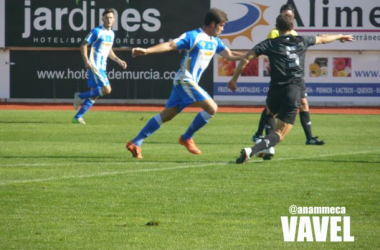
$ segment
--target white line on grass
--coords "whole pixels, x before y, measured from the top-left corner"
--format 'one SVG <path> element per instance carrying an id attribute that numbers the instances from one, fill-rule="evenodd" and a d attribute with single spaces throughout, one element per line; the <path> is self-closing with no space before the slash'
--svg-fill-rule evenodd
<path id="1" fill-rule="evenodd" d="M 147 162 L 142 161 L 130 162 L 115 162 L 110 161 L 106 162 L 66 162 L 44 163 L 33 163 L 5 164 L 0 164 L 0 168 L 3 167 L 9 167 L 7 168 L 16 167 L 41 167 L 62 166 L 77 166 L 78 164 L 83 165 L 93 165 L 91 166 L 100 165 L 120 165 L 124 166 L 129 163 L 133 163 L 135 165 L 159 165 L 157 164 L 173 165 L 175 164 L 176 166 L 181 163 L 180 161 L 176 162 L 164 162 L 166 161 L 158 162 L 151 161 Z M 182 163 L 187 163 L 196 164 L 207 163 L 204 161 L 187 161 Z M 212 163 L 212 164 L 217 163 L 226 163 L 224 162 L 219 161 L 209 162 L 208 160 L 207 164 Z"/>
<path id="2" fill-rule="evenodd" d="M 210 163 L 198 165 L 188 165 L 171 167 L 161 168 L 144 169 L 132 170 L 121 171 L 111 172 L 103 172 L 94 174 L 84 175 L 78 175 L 57 177 L 23 180 L 16 180 L 12 181 L 0 182 L 0 186 L 10 185 L 14 184 L 31 183 L 37 182 L 56 181 L 79 178 L 77 179 L 87 178 L 125 174 L 133 173 L 150 172 L 164 171 L 173 170 L 186 169 L 207 167 L 214 166 L 223 166 L 231 164 L 231 162 L 210 162 Z M 302 157 L 283 158 L 272 160 L 276 162 L 282 161 L 295 160 L 315 158 L 321 158 L 338 156 L 349 155 L 361 154 L 376 153 L 380 153 L 377 149 L 376 151 L 365 151 L 348 153 L 334 154 L 321 155 Z M 158 163 L 167 164 L 179 164 L 181 163 L 165 162 L 137 162 L 136 164 L 140 165 L 151 164 L 160 164 Z M 112 164 L 114 165 L 118 163 L 112 162 L 105 162 L 99 164 Z M 48 164 L 51 165 L 73 165 L 71 164 L 61 164 Z M 201 163 L 199 162 L 194 162 L 194 164 Z M 122 164 L 127 164 L 125 163 L 119 163 Z M 30 164 L 33 165 L 38 165 L 36 164 Z"/>
<path id="3" fill-rule="evenodd" d="M 162 168 L 145 169 L 131 170 L 111 172 L 103 172 L 94 174 L 84 175 L 78 175 L 68 176 L 56 177 L 36 179 L 23 180 L 19 180 L 3 182 L 0 183 L 0 186 L 10 185 L 12 184 L 31 183 L 36 182 L 57 181 L 69 179 L 73 179 L 77 178 L 77 179 L 97 177 L 117 175 L 133 173 L 148 172 L 152 172 L 183 169 L 199 168 L 212 166 L 219 165 L 226 165 L 229 163 L 227 162 L 212 162 L 212 163 L 197 165 L 188 165 L 172 167 Z M 157 162 L 154 163 L 157 164 Z"/>
<path id="4" fill-rule="evenodd" d="M 30 167 L 41 167 L 60 166 L 75 166 L 79 164 L 82 165 L 86 165 L 84 164 L 91 165 L 110 165 L 108 164 L 117 165 L 125 165 L 129 163 L 129 162 L 114 162 L 108 161 L 110 162 L 95 162 L 97 163 L 91 162 L 71 162 L 43 163 L 28 163 L 8 164 L 0 165 L 0 167 L 23 167 L 21 166 Z M 160 163 L 161 162 L 130 162 L 132 163 L 136 165 L 149 165 L 153 164 L 156 165 Z M 163 162 L 161 163 L 168 164 L 177 164 L 180 162 Z M 195 164 L 199 163 L 203 163 L 201 162 L 197 162 L 193 161 L 195 162 L 190 162 Z"/>

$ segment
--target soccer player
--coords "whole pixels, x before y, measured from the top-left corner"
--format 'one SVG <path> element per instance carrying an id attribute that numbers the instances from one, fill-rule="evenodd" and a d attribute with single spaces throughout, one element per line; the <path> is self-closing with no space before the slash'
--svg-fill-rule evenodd
<path id="1" fill-rule="evenodd" d="M 317 136 L 315 137 L 312 135 L 311 122 L 309 111 L 309 107 L 307 99 L 306 87 L 303 83 L 301 90 L 301 104 L 299 110 L 300 110 L 299 115 L 301 124 L 303 128 L 306 138 L 306 145 L 323 145 L 326 143 L 322 140 L 318 140 Z M 262 112 L 257 130 L 252 137 L 252 141 L 254 142 L 258 140 L 263 138 L 263 131 L 266 125 L 268 126 L 266 120 L 267 122 L 267 112 L 265 108 Z M 291 4 L 286 4 L 281 7 L 280 13 L 290 14 L 288 15 L 294 16 L 295 9 Z M 273 28 L 269 33 L 267 39 L 273 39 L 279 37 L 279 32 L 277 28 Z M 294 36 L 298 36 L 296 31 L 292 30 L 290 34 Z"/>
<path id="2" fill-rule="evenodd" d="M 234 75 L 227 85 L 232 91 L 236 91 L 236 83 L 239 76 L 242 71 L 251 60 L 261 55 L 268 56 L 272 71 L 269 91 L 266 101 L 266 108 L 269 115 L 268 123 L 276 129 L 271 131 L 262 140 L 258 140 L 252 148 L 244 148 L 241 152 L 241 156 L 237 158 L 236 163 L 245 163 L 253 155 L 263 158 L 274 154 L 274 146 L 281 141 L 291 129 L 294 123 L 298 109 L 300 105 L 304 73 L 304 61 L 307 48 L 311 45 L 328 43 L 338 40 L 342 42 L 355 40 L 352 35 L 344 35 L 340 34 L 320 36 L 292 36 L 291 32 L 293 28 L 294 16 L 287 14 L 280 14 L 276 20 L 276 26 L 279 31 L 279 37 L 274 39 L 268 39 L 258 44 L 249 52 L 246 55 L 235 70 Z M 277 125 L 275 122 L 275 116 L 277 119 Z"/>
<path id="3" fill-rule="evenodd" d="M 88 85 L 90 91 L 82 93 L 75 93 L 73 105 L 75 110 L 77 110 L 81 103 L 82 105 L 77 114 L 72 119 L 72 123 L 82 124 L 86 124 L 82 117 L 93 105 L 98 97 L 104 96 L 111 93 L 111 87 L 106 72 L 106 66 L 108 57 L 119 64 L 123 69 L 127 69 L 127 63 L 116 56 L 112 48 L 114 37 L 114 31 L 111 29 L 114 22 L 114 13 L 113 9 L 107 9 L 103 12 L 102 17 L 103 25 L 92 29 L 91 31 L 84 40 L 81 46 L 81 52 L 85 65 L 88 70 Z M 91 46 L 90 58 L 88 54 L 88 46 Z"/>
<path id="4" fill-rule="evenodd" d="M 218 37 L 222 32 L 227 21 L 228 21 L 226 13 L 213 7 L 205 16 L 203 27 L 189 31 L 183 34 L 178 38 L 172 41 L 160 44 L 146 49 L 142 48 L 135 48 L 131 51 L 133 57 L 178 50 L 179 51 L 184 50 L 184 56 L 181 61 L 180 68 L 175 77 L 171 94 L 163 111 L 150 119 L 135 138 L 127 143 L 126 147 L 131 152 L 133 157 L 140 159 L 143 158 L 142 153 L 141 146 L 144 140 L 160 128 L 162 124 L 172 119 L 186 107 L 192 105 L 203 109 L 195 118 L 186 131 L 179 139 L 179 143 L 185 147 L 191 154 L 201 154 L 201 150 L 196 146 L 193 140 L 194 133 L 206 125 L 215 114 L 217 110 L 218 106 L 205 90 L 198 85 L 199 80 L 202 74 L 207 67 L 214 54 L 217 53 L 228 60 L 241 60 L 244 55 L 237 52 L 231 52 L 222 42 Z"/>

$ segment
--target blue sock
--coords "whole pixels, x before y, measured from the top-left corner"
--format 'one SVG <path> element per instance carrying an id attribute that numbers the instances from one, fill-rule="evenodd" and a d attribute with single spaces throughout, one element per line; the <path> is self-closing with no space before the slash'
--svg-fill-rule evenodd
<path id="1" fill-rule="evenodd" d="M 145 138 L 149 137 L 151 135 L 156 131 L 159 129 L 162 124 L 162 120 L 160 114 L 157 114 L 157 115 L 151 118 L 148 122 L 143 128 L 140 132 L 132 141 L 135 145 L 140 146 L 141 146 Z"/>
<path id="2" fill-rule="evenodd" d="M 95 101 L 89 98 L 85 100 L 82 105 L 80 109 L 75 116 L 76 120 L 77 119 L 83 116 L 93 105 Z"/>
<path id="3" fill-rule="evenodd" d="M 80 95 L 78 96 L 82 99 L 94 98 L 95 97 L 103 96 L 102 89 L 101 87 L 96 87 L 98 88 L 92 89 L 90 91 L 78 94 Z"/>
<path id="4" fill-rule="evenodd" d="M 201 111 L 201 112 L 197 114 L 197 115 L 189 127 L 185 134 L 182 135 L 182 139 L 184 140 L 188 140 L 188 139 L 193 137 L 194 133 L 204 126 L 204 125 L 208 123 L 208 122 L 213 116 L 209 114 L 205 111 Z"/>

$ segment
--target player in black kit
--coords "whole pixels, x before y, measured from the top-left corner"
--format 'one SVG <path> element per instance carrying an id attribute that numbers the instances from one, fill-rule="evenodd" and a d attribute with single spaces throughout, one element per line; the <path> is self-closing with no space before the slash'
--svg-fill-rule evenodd
<path id="1" fill-rule="evenodd" d="M 319 36 L 293 36 L 290 34 L 293 29 L 294 17 L 288 14 L 280 14 L 276 20 L 276 26 L 279 31 L 280 37 L 273 39 L 268 39 L 258 44 L 250 51 L 246 55 L 244 59 L 240 62 L 227 86 L 233 91 L 236 91 L 236 82 L 242 71 L 251 60 L 261 55 L 268 56 L 271 68 L 271 76 L 270 87 L 266 101 L 266 108 L 269 115 L 267 123 L 272 128 L 263 140 L 258 140 L 252 148 L 245 148 L 241 150 L 241 154 L 235 163 L 244 163 L 248 161 L 252 155 L 269 160 L 274 154 L 274 147 L 277 143 L 281 142 L 293 126 L 300 103 L 301 96 L 300 92 L 301 88 L 304 83 L 304 62 L 307 48 L 312 45 L 328 43 L 338 40 L 342 42 L 349 41 L 354 41 L 353 36 L 340 34 Z"/>

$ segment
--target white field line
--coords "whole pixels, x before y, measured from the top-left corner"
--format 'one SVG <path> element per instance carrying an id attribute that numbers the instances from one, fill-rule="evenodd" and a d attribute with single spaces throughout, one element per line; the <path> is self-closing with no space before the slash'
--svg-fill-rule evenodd
<path id="1" fill-rule="evenodd" d="M 199 168 L 218 165 L 225 165 L 229 164 L 226 162 L 220 163 L 222 162 L 212 162 L 214 163 L 210 163 L 198 165 L 188 165 L 171 167 L 161 168 L 144 169 L 130 170 L 110 172 L 103 172 L 94 174 L 82 175 L 77 175 L 57 177 L 45 178 L 38 179 L 20 180 L 1 182 L 0 181 L 0 186 L 11 185 L 11 184 L 32 183 L 36 182 L 57 181 L 69 179 L 77 179 L 97 177 L 117 175 L 146 172 L 152 172 L 163 171 L 183 169 Z M 164 162 L 163 162 L 163 164 L 168 164 Z M 109 163 L 112 164 L 112 162 Z M 157 162 L 154 163 L 157 164 Z"/>
<path id="2" fill-rule="evenodd" d="M 3 186 L 15 184 L 30 183 L 52 181 L 57 181 L 69 179 L 77 179 L 98 177 L 107 176 L 127 174 L 133 173 L 165 171 L 185 169 L 198 168 L 214 166 L 218 166 L 235 165 L 230 162 L 212 162 L 205 164 L 195 165 L 202 162 L 195 162 L 191 165 L 175 166 L 174 167 L 158 168 L 144 169 L 130 170 L 110 172 L 104 172 L 93 174 L 76 175 L 68 176 L 46 178 L 23 180 L 19 180 L 0 182 L 0 186 Z M 274 162 L 293 160 L 330 157 L 348 155 L 364 154 L 373 153 L 380 153 L 377 149 L 376 151 L 365 151 L 348 153 L 334 154 L 321 155 L 302 157 L 281 158 L 272 160 Z M 60 165 L 58 166 L 67 165 L 72 165 L 76 164 L 70 163 L 61 164 L 25 164 L 3 165 L 8 167 L 15 166 L 31 166 Z M 141 165 L 160 164 L 179 164 L 181 163 L 165 162 L 138 162 L 134 164 Z M 127 164 L 131 162 L 121 163 L 123 162 L 104 162 L 96 164 L 110 164 L 114 165 Z M 250 162 L 253 163 L 254 159 Z M 85 163 L 79 163 L 84 165 Z M 88 164 L 94 164 L 93 162 Z"/>
<path id="3" fill-rule="evenodd" d="M 127 165 L 128 163 L 132 163 L 135 165 L 146 165 L 153 164 L 157 165 L 161 162 L 143 162 L 144 161 L 136 162 L 127 162 L 129 161 L 123 162 L 114 162 L 108 161 L 110 162 L 95 162 L 97 163 L 91 162 L 74 162 L 54 163 L 34 163 L 30 164 L 28 163 L 8 164 L 0 165 L 0 167 L 24 167 L 22 166 L 29 167 L 40 167 L 61 166 L 67 166 L 86 165 L 111 165 L 109 164 L 116 165 Z M 179 163 L 169 162 L 162 162 L 164 164 L 177 164 Z M 200 162 L 191 162 L 194 163 L 202 163 Z"/>

